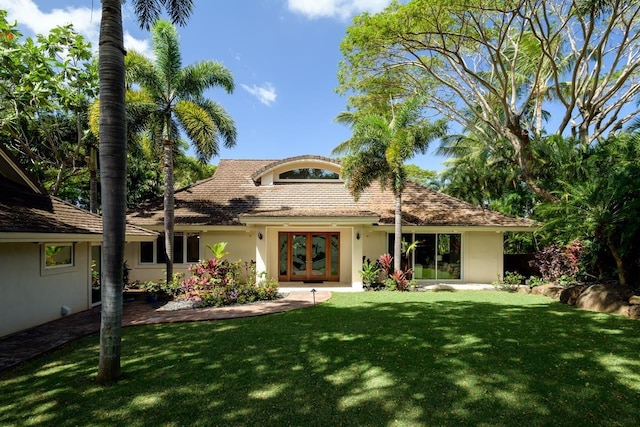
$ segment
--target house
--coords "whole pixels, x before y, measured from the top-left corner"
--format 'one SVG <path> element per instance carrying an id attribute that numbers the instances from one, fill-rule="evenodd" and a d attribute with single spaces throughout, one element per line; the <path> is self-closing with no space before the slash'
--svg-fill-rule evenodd
<path id="1" fill-rule="evenodd" d="M 88 212 L 47 194 L 43 187 L 24 169 L 4 146 L 0 143 L 0 337 L 56 319 L 63 315 L 88 309 L 100 302 L 99 277 L 103 220 L 99 216 Z M 125 231 L 129 242 L 154 241 L 157 237 L 156 233 L 129 225 Z"/>
<path id="2" fill-rule="evenodd" d="M 361 270 L 363 261 L 393 250 L 394 195 L 374 184 L 355 201 L 342 180 L 340 162 L 317 156 L 301 156 L 279 160 L 221 160 L 214 176 L 175 193 L 175 271 L 186 271 L 189 264 L 210 256 L 206 245 L 227 241 L 228 259 L 256 260 L 257 271 L 278 280 L 281 286 L 332 287 L 343 290 L 362 290 Z M 421 284 L 440 283 L 490 283 L 503 273 L 503 234 L 507 231 L 534 231 L 536 223 L 486 210 L 410 182 L 403 196 L 403 239 L 408 242 L 419 241 L 418 246 L 404 262 L 414 269 L 414 276 Z M 127 245 L 126 256 L 132 268 L 132 280 L 157 280 L 163 277 L 164 243 L 161 236 L 155 243 L 146 241 Z M 130 223 L 161 233 L 163 229 L 163 201 L 158 199 L 141 206 L 127 216 Z"/>

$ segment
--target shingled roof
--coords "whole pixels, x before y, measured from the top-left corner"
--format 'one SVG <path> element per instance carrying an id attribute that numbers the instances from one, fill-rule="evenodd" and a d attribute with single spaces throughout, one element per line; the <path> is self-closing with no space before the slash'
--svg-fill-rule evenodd
<path id="1" fill-rule="evenodd" d="M 102 218 L 52 196 L 48 195 L 40 185 L 34 181 L 33 177 L 20 166 L 15 158 L 0 144 L 0 240 L 11 240 L 19 234 L 42 234 L 73 235 L 75 240 L 85 240 L 98 241 L 102 240 Z M 128 224 L 126 230 L 126 234 L 129 239 L 137 239 L 148 240 L 155 237 L 156 233 Z"/>
<path id="2" fill-rule="evenodd" d="M 214 176 L 175 193 L 175 225 L 207 226 L 242 225 L 244 218 L 299 218 L 303 217 L 324 218 L 364 218 L 377 217 L 379 225 L 393 224 L 395 203 L 392 192 L 381 190 L 379 185 L 373 185 L 363 193 L 356 203 L 342 181 L 277 182 L 272 185 L 261 185 L 256 178 L 264 171 L 284 162 L 275 160 L 221 160 Z M 479 208 L 468 203 L 410 182 L 403 195 L 403 224 L 419 226 L 461 226 L 484 227 L 533 228 L 536 224 L 530 220 L 516 218 Z M 163 223 L 163 200 L 159 198 L 140 207 L 128 215 L 128 221 L 141 226 L 160 227 Z M 291 159 L 300 160 L 300 156 Z"/>

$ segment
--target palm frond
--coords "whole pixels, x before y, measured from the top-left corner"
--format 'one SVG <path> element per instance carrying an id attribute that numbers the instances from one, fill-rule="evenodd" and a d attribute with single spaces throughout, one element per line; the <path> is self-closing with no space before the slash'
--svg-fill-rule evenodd
<path id="1" fill-rule="evenodd" d="M 235 85 L 232 73 L 221 63 L 214 61 L 201 61 L 183 68 L 178 90 L 182 94 L 189 94 L 197 97 L 202 96 L 203 92 L 208 88 L 221 87 L 228 93 L 234 93 Z"/>
<path id="2" fill-rule="evenodd" d="M 180 76 L 182 67 L 182 59 L 179 44 L 179 39 L 176 27 L 168 21 L 160 19 L 152 26 L 152 37 L 153 51 L 156 57 L 155 63 L 157 69 L 162 76 L 165 83 L 171 87 L 175 87 Z"/>
<path id="3" fill-rule="evenodd" d="M 237 141 L 237 132 L 234 119 L 231 116 L 221 105 L 209 99 L 199 99 L 198 104 L 207 111 L 216 125 L 219 133 L 223 140 L 223 144 L 226 148 L 230 148 L 234 147 Z M 217 156 L 219 152 L 215 151 L 214 155 Z"/>
<path id="4" fill-rule="evenodd" d="M 181 100 L 176 103 L 174 110 L 176 116 L 182 128 L 191 141 L 193 142 L 199 159 L 204 160 L 210 159 L 212 155 L 217 154 L 218 150 L 218 134 L 217 127 L 212 118 L 207 111 L 197 104 L 191 101 Z"/>
<path id="5" fill-rule="evenodd" d="M 184 25 L 189 17 L 193 8 L 193 0 L 134 0 L 134 9 L 141 27 L 148 30 L 158 19 L 163 7 L 167 12 L 173 24 Z"/>
<path id="6" fill-rule="evenodd" d="M 163 79 L 152 61 L 145 56 L 135 51 L 129 51 L 125 58 L 125 62 L 126 72 L 125 76 L 128 88 L 132 88 L 135 83 L 151 93 L 156 97 L 163 93 L 164 89 L 162 85 Z"/>

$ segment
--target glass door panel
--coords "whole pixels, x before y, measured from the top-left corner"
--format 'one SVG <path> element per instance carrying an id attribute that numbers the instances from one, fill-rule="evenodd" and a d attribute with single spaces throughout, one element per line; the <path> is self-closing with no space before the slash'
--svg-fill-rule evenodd
<path id="1" fill-rule="evenodd" d="M 419 279 L 436 279 L 436 238 L 435 234 L 416 234 L 415 239 L 419 242 L 414 252 L 414 278 Z"/>
<path id="2" fill-rule="evenodd" d="M 311 250 L 311 264 L 310 279 L 313 280 L 314 278 L 325 277 L 326 275 L 326 260 L 327 262 L 326 253 L 326 235 L 322 234 L 320 235 L 312 235 L 311 238 L 312 243 Z"/>
<path id="3" fill-rule="evenodd" d="M 330 275 L 334 277 L 339 277 L 339 234 L 331 234 L 331 250 L 330 254 L 331 264 L 331 270 Z"/>
<path id="4" fill-rule="evenodd" d="M 291 275 L 293 280 L 306 280 L 308 275 L 307 270 L 307 234 L 293 234 L 291 240 L 292 249 L 291 252 Z"/>
<path id="5" fill-rule="evenodd" d="M 94 304 L 101 302 L 101 246 L 91 246 L 91 303 Z"/>
<path id="6" fill-rule="evenodd" d="M 289 235 L 282 232 L 279 236 L 279 272 L 280 280 L 287 280 L 289 254 L 288 249 L 289 248 L 288 241 Z"/>

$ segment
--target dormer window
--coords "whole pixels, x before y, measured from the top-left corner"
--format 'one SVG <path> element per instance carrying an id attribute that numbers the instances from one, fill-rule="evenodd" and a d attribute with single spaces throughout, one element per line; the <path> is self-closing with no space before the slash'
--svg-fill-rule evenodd
<path id="1" fill-rule="evenodd" d="M 339 180 L 340 178 L 338 173 L 329 170 L 317 168 L 298 168 L 283 172 L 278 175 L 278 180 L 283 181 L 317 180 Z"/>
<path id="2" fill-rule="evenodd" d="M 325 183 L 341 183 L 342 181 L 340 174 L 341 169 L 339 161 L 319 156 L 310 156 L 306 155 L 293 157 L 286 159 L 272 162 L 255 172 L 251 177 L 254 183 L 261 186 L 271 186 L 277 183 L 285 184 L 314 182 Z"/>

